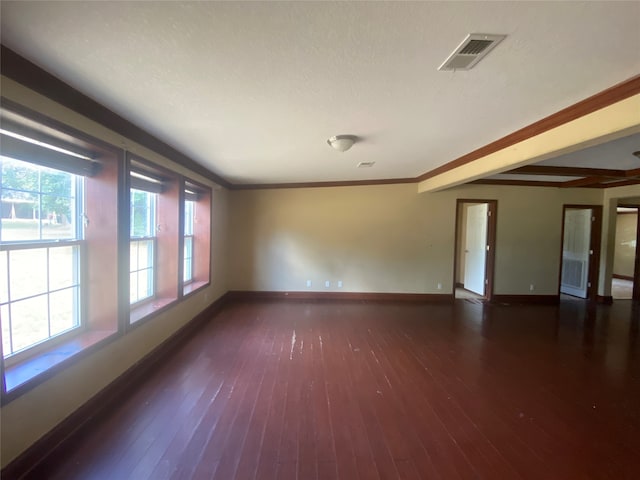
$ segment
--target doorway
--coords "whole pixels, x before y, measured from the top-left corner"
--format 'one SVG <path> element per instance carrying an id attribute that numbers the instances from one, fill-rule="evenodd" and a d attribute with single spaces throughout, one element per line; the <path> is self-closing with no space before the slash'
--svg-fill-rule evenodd
<path id="1" fill-rule="evenodd" d="M 640 208 L 636 205 L 619 204 L 616 213 L 615 245 L 614 250 L 614 260 L 612 270 L 612 278 L 611 293 L 613 300 L 624 300 L 629 299 L 640 300 L 640 282 L 638 278 L 640 274 L 640 257 L 639 253 L 640 231 L 638 216 Z"/>
<path id="2" fill-rule="evenodd" d="M 597 284 L 599 264 L 600 244 L 602 217 L 602 206 L 565 205 L 563 209 L 562 242 L 559 294 L 596 301 L 597 297 Z"/>
<path id="3" fill-rule="evenodd" d="M 471 298 L 491 300 L 493 295 L 493 288 L 497 214 L 497 200 L 458 199 L 456 213 L 456 236 L 454 262 L 454 290 L 456 298 Z"/>

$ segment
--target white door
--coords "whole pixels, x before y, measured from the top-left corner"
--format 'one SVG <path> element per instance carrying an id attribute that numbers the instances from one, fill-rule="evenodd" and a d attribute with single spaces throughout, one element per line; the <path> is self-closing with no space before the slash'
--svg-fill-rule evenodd
<path id="1" fill-rule="evenodd" d="M 564 223 L 563 253 L 562 258 L 561 293 L 587 299 L 588 281 L 588 272 L 590 252 L 591 222 L 592 214 L 591 209 L 566 209 Z"/>
<path id="2" fill-rule="evenodd" d="M 466 226 L 464 270 L 464 288 L 480 295 L 485 295 L 485 279 L 487 234 L 488 204 L 468 205 L 466 215 Z"/>

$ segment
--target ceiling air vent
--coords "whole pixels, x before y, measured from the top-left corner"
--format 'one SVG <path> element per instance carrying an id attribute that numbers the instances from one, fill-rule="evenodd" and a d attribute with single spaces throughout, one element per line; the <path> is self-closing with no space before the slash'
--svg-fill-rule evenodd
<path id="1" fill-rule="evenodd" d="M 364 168 L 371 167 L 376 163 L 373 161 L 365 161 L 358 163 L 357 167 L 360 168 Z"/>
<path id="2" fill-rule="evenodd" d="M 464 40 L 445 61 L 437 70 L 469 70 L 475 65 L 506 37 L 506 35 L 478 34 L 469 34 Z"/>

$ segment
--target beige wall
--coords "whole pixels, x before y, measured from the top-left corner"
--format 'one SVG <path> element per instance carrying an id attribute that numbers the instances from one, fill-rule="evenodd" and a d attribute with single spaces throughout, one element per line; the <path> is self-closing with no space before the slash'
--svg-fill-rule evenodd
<path id="1" fill-rule="evenodd" d="M 234 266 L 230 279 L 231 289 L 292 291 L 340 290 L 335 286 L 338 279 L 343 281 L 342 291 L 375 292 L 436 292 L 438 281 L 450 290 L 452 265 L 446 262 L 428 260 L 453 255 L 454 229 L 440 227 L 450 223 L 455 214 L 455 203 L 424 210 L 424 197 L 417 194 L 415 185 L 379 186 L 241 191 L 231 192 L 230 226 L 232 239 L 231 262 Z M 313 286 L 307 290 L 306 280 L 312 280 Z M 323 287 L 326 280 L 331 282 L 331 289 Z"/>
<path id="2" fill-rule="evenodd" d="M 1 408 L 0 412 L 1 428 L 1 462 L 2 468 L 28 447 L 166 339 L 208 305 L 227 291 L 227 214 L 228 192 L 220 187 L 161 156 L 142 147 L 129 139 L 124 138 L 46 99 L 3 77 L 2 82 L 2 95 L 24 105 L 115 145 L 125 145 L 130 150 L 151 160 L 213 187 L 212 204 L 212 285 L 150 321 L 112 342 Z"/>
<path id="3" fill-rule="evenodd" d="M 636 243 L 636 232 L 638 217 L 637 213 L 617 214 L 613 274 L 631 277 L 634 275 Z"/>
<path id="4" fill-rule="evenodd" d="M 498 203 L 495 294 L 528 294 L 530 284 L 534 284 L 534 294 L 557 294 L 563 204 L 602 204 L 602 191 L 579 189 L 467 186 L 435 193 L 416 194 L 416 184 L 398 185 L 241 191 L 232 191 L 230 217 L 231 255 L 230 288 L 238 290 L 289 291 L 338 291 L 335 281 L 344 281 L 342 291 L 424 293 L 452 293 L 456 199 L 497 199 Z M 312 288 L 306 288 L 306 279 L 313 280 Z M 323 286 L 326 280 L 332 281 L 329 290 Z"/>

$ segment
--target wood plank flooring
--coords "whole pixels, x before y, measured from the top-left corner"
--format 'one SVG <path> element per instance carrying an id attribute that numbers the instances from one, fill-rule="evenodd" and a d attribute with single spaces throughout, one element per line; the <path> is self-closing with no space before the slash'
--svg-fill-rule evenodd
<path id="1" fill-rule="evenodd" d="M 167 361 L 112 412 L 31 473 L 31 478 L 72 479 L 280 479 L 354 480 L 359 479 L 640 479 L 640 397 L 639 312 L 629 301 L 589 310 L 581 301 L 555 306 L 484 305 L 460 300 L 453 305 L 414 305 L 347 303 L 263 303 L 231 304 Z"/>

